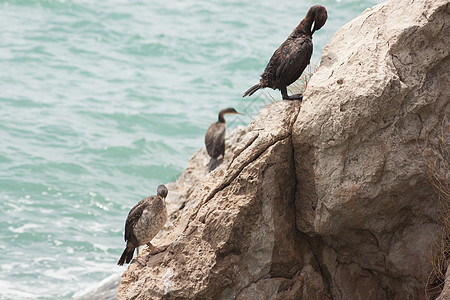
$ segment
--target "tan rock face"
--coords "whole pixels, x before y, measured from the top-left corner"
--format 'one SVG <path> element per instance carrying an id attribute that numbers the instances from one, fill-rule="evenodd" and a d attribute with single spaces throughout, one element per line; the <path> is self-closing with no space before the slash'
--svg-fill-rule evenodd
<path id="1" fill-rule="evenodd" d="M 445 300 L 450 299 L 450 264 L 447 269 L 445 283 L 442 292 L 438 297 L 437 300 Z"/>
<path id="2" fill-rule="evenodd" d="M 439 234 L 439 207 L 426 174 L 422 155 L 427 139 L 431 141 L 442 127 L 444 116 L 449 114 L 450 89 L 449 84 L 449 14 L 447 1 L 416 1 L 406 6 L 400 1 L 391 1 L 365 11 L 362 15 L 342 28 L 325 48 L 320 68 L 310 81 L 303 105 L 293 129 L 293 140 L 297 173 L 296 206 L 297 229 L 312 236 L 320 236 L 327 246 L 313 250 L 326 257 L 323 267 L 330 272 L 329 279 L 336 282 L 332 288 L 332 295 L 342 294 L 344 299 L 369 299 L 370 294 L 376 297 L 422 298 L 424 291 L 423 284 L 431 270 L 430 248 Z"/>
<path id="3" fill-rule="evenodd" d="M 262 114 L 255 119 L 246 131 L 236 132 L 242 135 L 241 148 L 229 151 L 224 163 L 198 183 L 197 187 L 202 193 L 186 193 L 189 202 L 196 203 L 182 210 L 181 219 L 171 231 L 181 234 L 167 251 L 151 258 L 145 268 L 133 263 L 123 275 L 118 295 L 125 299 L 136 297 L 143 299 L 160 298 L 185 298 L 228 299 L 232 298 L 249 299 L 251 295 L 269 299 L 275 297 L 282 299 L 297 299 L 300 294 L 319 299 L 326 297 L 324 284 L 319 273 L 319 266 L 305 239 L 295 227 L 295 174 L 290 130 L 301 103 L 284 101 L 270 105 L 267 109 L 271 116 Z M 171 242 L 170 238 L 163 238 L 153 244 Z M 318 291 L 306 285 L 311 280 Z M 200 168 L 206 172 L 207 159 Z M 229 163 L 228 169 L 224 171 L 225 163 Z M 184 184 L 173 185 L 174 189 Z"/>
<path id="4" fill-rule="evenodd" d="M 167 250 L 150 258 L 145 268 L 135 263 L 124 272 L 118 291 L 118 299 L 421 299 L 425 297 L 424 286 L 432 267 L 430 253 L 440 232 L 439 205 L 428 179 L 421 154 L 427 146 L 437 142 L 438 131 L 444 124 L 445 115 L 450 115 L 449 60 L 449 8 L 445 0 L 417 0 L 407 5 L 398 1 L 391 1 L 368 10 L 338 31 L 324 51 L 320 68 L 310 81 L 303 103 L 286 101 L 272 103 L 263 109 L 248 128 L 236 130 L 228 139 L 224 162 L 212 173 L 207 173 L 208 157 L 204 149 L 199 150 L 191 159 L 187 168 L 176 183 L 169 184 L 168 212 L 170 221 L 153 242 L 155 246 L 172 243 Z"/>

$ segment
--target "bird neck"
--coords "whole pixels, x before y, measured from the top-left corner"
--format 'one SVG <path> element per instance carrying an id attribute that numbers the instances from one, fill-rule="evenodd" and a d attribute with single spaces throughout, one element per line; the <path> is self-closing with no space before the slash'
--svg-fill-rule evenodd
<path id="1" fill-rule="evenodd" d="M 226 122 L 224 116 L 225 114 L 221 112 L 220 114 L 219 112 L 218 121 L 220 123 L 224 123 Z"/>
<path id="2" fill-rule="evenodd" d="M 298 36 L 304 34 L 308 34 L 306 35 L 312 36 L 311 28 L 315 18 L 315 13 L 314 11 L 310 9 L 307 14 L 306 16 L 294 30 L 293 34 L 291 35 L 296 36 Z"/>
<path id="3" fill-rule="evenodd" d="M 165 200 L 166 199 L 158 195 L 158 197 L 161 201 L 164 208 L 166 205 Z"/>

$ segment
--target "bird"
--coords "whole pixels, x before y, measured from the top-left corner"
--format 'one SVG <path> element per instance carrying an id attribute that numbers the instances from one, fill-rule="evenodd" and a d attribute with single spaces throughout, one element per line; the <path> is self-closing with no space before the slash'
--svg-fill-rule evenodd
<path id="1" fill-rule="evenodd" d="M 208 129 L 205 135 L 205 142 L 207 153 L 211 157 L 209 167 L 209 172 L 215 169 L 217 165 L 217 159 L 220 155 L 224 156 L 225 150 L 225 134 L 226 128 L 225 126 L 226 122 L 224 116 L 227 114 L 242 114 L 237 112 L 234 108 L 227 108 L 220 111 L 218 115 L 218 121 L 211 124 Z"/>
<path id="2" fill-rule="evenodd" d="M 164 226 L 167 220 L 167 212 L 165 200 L 168 194 L 168 190 L 166 186 L 160 184 L 157 189 L 157 196 L 153 195 L 144 199 L 139 202 L 130 210 L 125 223 L 125 228 L 124 239 L 126 242 L 126 247 L 121 256 L 118 262 L 118 265 L 122 266 L 125 262 L 128 263 L 132 260 L 135 248 L 137 251 L 137 258 L 139 255 L 139 246 L 146 244 L 150 247 L 153 247 L 151 241 Z M 137 261 L 142 265 L 142 262 Z"/>
<path id="3" fill-rule="evenodd" d="M 283 100 L 302 100 L 303 94 L 297 94 L 289 96 L 287 93 L 287 87 L 299 78 L 310 61 L 311 56 L 313 51 L 312 36 L 315 31 L 320 29 L 325 23 L 327 19 L 327 10 L 322 5 L 315 5 L 310 8 L 306 16 L 281 45 L 273 54 L 262 75 L 259 83 L 248 89 L 243 95 L 243 97 L 250 96 L 258 90 L 266 87 L 280 90 L 282 95 Z M 314 26 L 311 31 L 311 28 L 314 22 Z"/>

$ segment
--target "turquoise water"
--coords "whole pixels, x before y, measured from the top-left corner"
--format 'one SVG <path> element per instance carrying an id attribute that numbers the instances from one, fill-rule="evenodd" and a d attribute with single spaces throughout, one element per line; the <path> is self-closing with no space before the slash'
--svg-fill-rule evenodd
<path id="1" fill-rule="evenodd" d="M 0 209 L 3 213 L 0 217 L 0 299 L 59 299 L 69 298 L 111 274 L 123 271 L 116 263 L 124 247 L 123 228 L 128 210 L 140 199 L 154 193 L 158 184 L 175 180 L 182 171 L 192 153 L 203 145 L 203 136 L 210 123 L 216 120 L 218 110 L 230 106 L 247 113 L 244 117 L 228 118 L 229 127 L 249 123 L 256 112 L 269 98 L 265 92 L 257 97 L 242 99 L 241 94 L 258 81 L 260 75 L 273 52 L 304 16 L 309 7 L 318 3 L 310 1 L 174 1 L 87 1 L 78 0 L 43 1 L 0 1 Z M 342 1 L 319 1 L 328 8 L 329 19 L 324 28 L 314 35 L 314 52 L 312 61 L 317 63 L 324 46 L 337 29 L 379 0 Z M 269 93 L 277 100 L 281 97 L 277 91 Z"/>

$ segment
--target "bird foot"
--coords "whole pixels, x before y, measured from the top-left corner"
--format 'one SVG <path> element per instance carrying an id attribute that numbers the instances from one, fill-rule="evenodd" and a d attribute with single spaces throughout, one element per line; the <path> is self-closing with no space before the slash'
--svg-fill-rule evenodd
<path id="1" fill-rule="evenodd" d="M 157 247 L 156 247 L 153 249 L 149 251 L 149 256 L 155 255 L 159 253 L 164 252 L 170 245 L 169 243 L 168 245 Z"/>
<path id="2" fill-rule="evenodd" d="M 148 254 L 147 254 L 145 258 L 145 262 L 147 263 L 149 259 L 153 256 L 157 254 L 165 251 L 170 245 L 170 244 L 167 245 L 158 247 L 154 247 L 153 245 L 153 249 L 150 249 Z"/>
<path id="3" fill-rule="evenodd" d="M 285 95 L 287 96 L 283 96 L 283 100 L 297 100 L 302 101 L 303 97 L 303 95 L 301 94 L 294 94 L 290 96 Z"/>
<path id="4" fill-rule="evenodd" d="M 146 261 L 145 264 L 141 262 L 138 258 L 134 258 L 131 262 L 132 263 L 137 262 L 138 263 L 143 267 L 147 266 L 146 265 Z"/>

